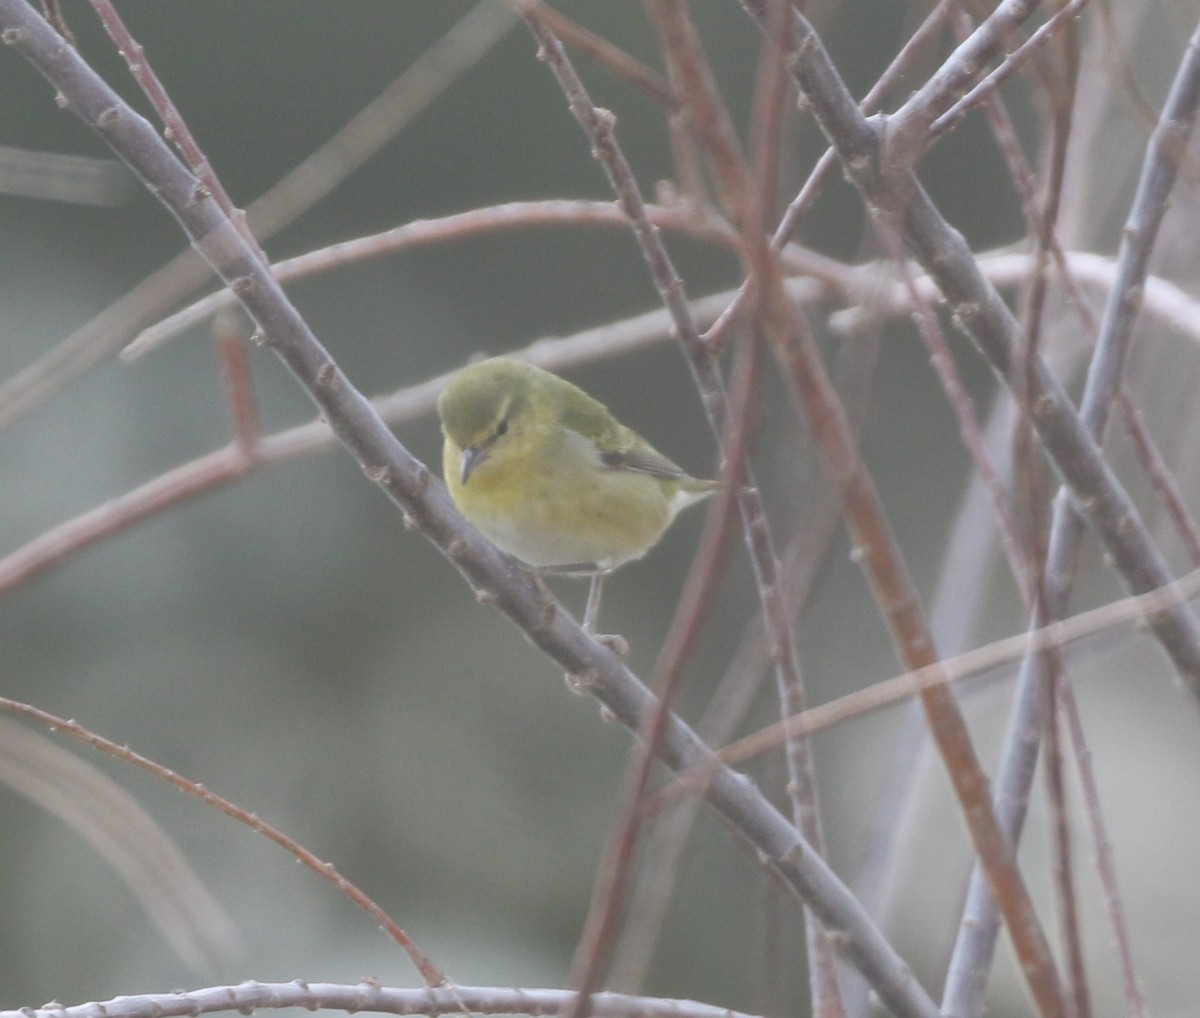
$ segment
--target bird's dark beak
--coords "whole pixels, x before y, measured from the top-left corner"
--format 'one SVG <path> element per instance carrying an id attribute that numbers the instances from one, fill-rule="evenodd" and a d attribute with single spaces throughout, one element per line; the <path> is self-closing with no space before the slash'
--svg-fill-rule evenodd
<path id="1" fill-rule="evenodd" d="M 461 471 L 460 481 L 464 486 L 476 468 L 486 457 L 486 450 L 475 447 L 469 447 L 463 450 L 461 457 Z"/>

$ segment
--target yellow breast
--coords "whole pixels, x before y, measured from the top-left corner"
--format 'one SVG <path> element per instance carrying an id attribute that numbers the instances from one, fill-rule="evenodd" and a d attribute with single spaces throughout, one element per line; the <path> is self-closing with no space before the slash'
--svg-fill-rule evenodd
<path id="1" fill-rule="evenodd" d="M 534 455 L 498 455 L 481 463 L 464 486 L 460 480 L 460 450 L 448 439 L 444 451 L 445 478 L 451 495 L 463 515 L 500 549 L 533 566 L 541 568 L 587 567 L 606 570 L 640 557 L 659 540 L 674 514 L 670 498 L 661 481 L 649 475 L 607 468 L 564 443 L 544 442 Z"/>

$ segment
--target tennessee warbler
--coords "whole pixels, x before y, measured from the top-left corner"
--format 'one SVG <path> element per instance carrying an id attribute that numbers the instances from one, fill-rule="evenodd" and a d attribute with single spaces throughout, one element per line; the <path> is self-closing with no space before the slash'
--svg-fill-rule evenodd
<path id="1" fill-rule="evenodd" d="M 437 400 L 444 439 L 444 476 L 450 495 L 462 514 L 498 548 L 542 572 L 602 574 L 641 556 L 657 543 L 679 510 L 709 495 L 718 482 L 694 478 L 613 417 L 606 407 L 574 385 L 543 369 L 503 356 L 468 365 L 452 378 Z"/>

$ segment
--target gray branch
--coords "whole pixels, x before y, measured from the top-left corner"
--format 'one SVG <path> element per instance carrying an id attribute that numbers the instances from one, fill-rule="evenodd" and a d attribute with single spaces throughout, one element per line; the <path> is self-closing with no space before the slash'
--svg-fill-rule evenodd
<path id="1" fill-rule="evenodd" d="M 458 986 L 433 988 L 388 988 L 369 981 L 355 985 L 313 983 L 297 980 L 286 983 L 244 982 L 240 984 L 169 993 L 125 995 L 107 1001 L 68 1006 L 55 1003 L 36 1008 L 0 1011 L 0 1018 L 169 1018 L 236 1012 L 244 1016 L 261 1009 L 341 1010 L 353 1015 L 361 1013 L 434 1016 L 460 1014 L 551 1016 L 561 1013 L 576 995 L 571 991 L 556 989 Z M 591 996 L 591 1013 L 599 1018 L 749 1018 L 753 1016 L 693 1001 L 597 992 Z"/>

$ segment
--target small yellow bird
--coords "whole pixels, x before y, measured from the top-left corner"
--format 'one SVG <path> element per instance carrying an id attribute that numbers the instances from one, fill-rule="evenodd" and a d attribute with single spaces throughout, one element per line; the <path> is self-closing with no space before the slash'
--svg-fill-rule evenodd
<path id="1" fill-rule="evenodd" d="M 574 385 L 543 369 L 504 356 L 466 366 L 451 379 L 437 400 L 444 439 L 444 477 L 453 500 L 465 517 L 501 550 L 542 572 L 602 574 L 643 555 L 657 543 L 679 510 L 708 496 L 719 483 L 692 477 L 612 416 L 606 407 Z"/>

